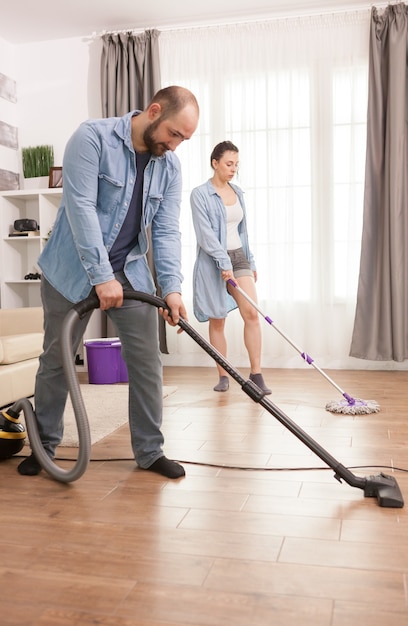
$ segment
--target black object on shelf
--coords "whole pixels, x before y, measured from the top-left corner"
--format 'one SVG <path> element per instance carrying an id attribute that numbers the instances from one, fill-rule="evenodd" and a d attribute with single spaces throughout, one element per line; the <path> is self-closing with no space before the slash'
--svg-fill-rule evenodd
<path id="1" fill-rule="evenodd" d="M 41 278 L 41 274 L 37 273 L 30 273 L 24 276 L 24 279 L 27 280 L 37 280 Z"/>

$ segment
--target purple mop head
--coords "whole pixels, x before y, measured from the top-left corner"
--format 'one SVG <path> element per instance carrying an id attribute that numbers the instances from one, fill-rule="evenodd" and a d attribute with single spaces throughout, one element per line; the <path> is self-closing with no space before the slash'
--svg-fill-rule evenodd
<path id="1" fill-rule="evenodd" d="M 334 401 L 327 403 L 325 409 L 333 413 L 355 415 L 376 413 L 380 411 L 380 406 L 376 401 L 370 400 L 354 399 L 346 393 L 342 394 L 346 400 Z"/>

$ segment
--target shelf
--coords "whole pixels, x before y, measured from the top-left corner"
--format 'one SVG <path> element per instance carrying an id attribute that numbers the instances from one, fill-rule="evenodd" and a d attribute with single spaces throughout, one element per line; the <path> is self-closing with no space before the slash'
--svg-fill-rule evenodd
<path id="1" fill-rule="evenodd" d="M 38 266 L 38 259 L 47 241 L 49 232 L 53 227 L 62 196 L 62 189 L 52 188 L 26 189 L 0 192 L 0 291 L 1 297 L 0 304 L 1 308 L 12 308 L 32 306 L 37 306 L 41 303 L 39 286 L 42 280 L 25 280 L 24 276 L 34 273 L 41 273 Z M 9 236 L 14 229 L 14 222 L 19 219 L 34 219 L 39 226 L 39 234 L 31 236 Z"/>
<path id="2" fill-rule="evenodd" d="M 13 280 L 5 280 L 4 283 L 7 284 L 24 284 L 28 285 L 35 284 L 41 284 L 41 280 L 39 279 L 31 280 L 19 279 L 15 279 L 17 280 L 11 279 Z"/>
<path id="3" fill-rule="evenodd" d="M 3 237 L 3 240 L 8 242 L 13 241 L 11 242 L 20 241 L 26 241 L 24 242 L 31 241 L 37 241 L 37 242 L 45 239 L 44 237 L 38 236 L 28 236 L 24 237 L 20 236 L 6 236 L 8 237 Z"/>
<path id="4" fill-rule="evenodd" d="M 62 196 L 62 189 L 58 188 L 41 188 L 39 189 L 34 189 L 2 191 L 0 196 L 7 198 L 17 198 L 27 200 L 37 200 L 39 195 L 48 196 Z"/>

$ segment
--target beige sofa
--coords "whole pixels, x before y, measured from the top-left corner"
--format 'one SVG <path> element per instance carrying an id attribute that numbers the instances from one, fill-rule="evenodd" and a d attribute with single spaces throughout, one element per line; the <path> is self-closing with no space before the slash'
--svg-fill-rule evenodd
<path id="1" fill-rule="evenodd" d="M 13 309 L 0 309 L 0 407 L 8 406 L 21 398 L 33 396 L 34 391 L 35 377 L 38 367 L 38 358 L 42 350 L 43 336 L 43 312 L 42 307 L 29 307 Z"/>

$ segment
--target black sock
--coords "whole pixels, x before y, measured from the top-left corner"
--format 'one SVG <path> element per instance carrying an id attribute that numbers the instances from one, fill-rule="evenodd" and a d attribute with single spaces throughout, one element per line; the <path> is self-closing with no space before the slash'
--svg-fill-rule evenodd
<path id="1" fill-rule="evenodd" d="M 28 475 L 30 476 L 37 475 L 42 471 L 42 467 L 37 460 L 33 453 L 31 455 L 22 461 L 18 466 L 17 471 L 22 475 Z"/>
<path id="2" fill-rule="evenodd" d="M 167 459 L 165 456 L 162 456 L 146 469 L 160 474 L 169 478 L 177 478 L 185 476 L 185 471 L 183 467 L 175 461 Z"/>

